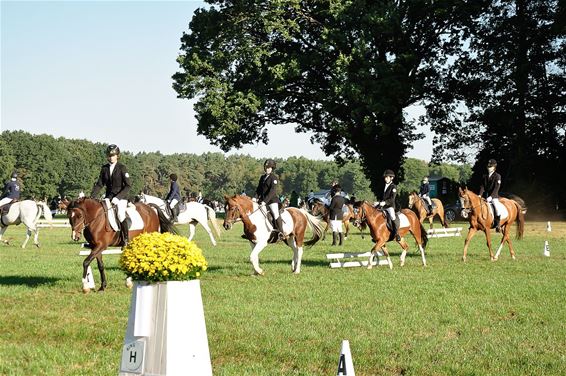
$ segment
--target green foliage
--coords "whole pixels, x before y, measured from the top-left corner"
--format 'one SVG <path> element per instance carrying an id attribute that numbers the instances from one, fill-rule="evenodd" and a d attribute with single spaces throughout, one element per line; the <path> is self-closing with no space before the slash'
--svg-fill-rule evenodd
<path id="1" fill-rule="evenodd" d="M 403 110 L 429 96 L 444 95 L 428 87 L 439 77 L 447 58 L 458 46 L 458 36 L 485 2 L 455 0 L 426 2 L 368 1 L 362 0 L 305 2 L 293 0 L 243 2 L 230 1 L 210 1 L 211 6 L 196 11 L 190 23 L 190 31 L 182 36 L 181 54 L 177 60 L 181 69 L 173 77 L 175 90 L 180 98 L 195 99 L 198 124 L 197 132 L 225 150 L 251 143 L 267 141 L 267 126 L 292 123 L 297 132 L 314 131 L 312 140 L 319 143 L 326 154 L 334 156 L 340 165 L 356 156 L 375 194 L 380 190 L 381 175 L 386 167 L 400 172 L 406 153 L 412 142 L 423 136 L 415 133 L 414 125 L 404 118 Z M 337 170 L 324 168 L 317 178 L 319 187 L 325 187 L 337 177 Z"/>

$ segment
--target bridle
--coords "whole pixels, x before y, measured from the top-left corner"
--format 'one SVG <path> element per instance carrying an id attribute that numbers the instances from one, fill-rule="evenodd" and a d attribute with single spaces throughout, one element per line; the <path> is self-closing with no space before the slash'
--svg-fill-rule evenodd
<path id="1" fill-rule="evenodd" d="M 76 209 L 81 211 L 82 215 L 81 214 L 82 220 L 80 223 L 75 223 L 72 227 L 73 232 L 77 233 L 81 233 L 103 214 L 106 213 L 106 209 L 103 206 L 103 210 L 98 214 L 94 216 L 91 220 L 87 222 L 87 213 L 85 209 L 79 206 L 71 208 L 71 214 L 70 218 L 72 218 L 75 214 L 74 210 Z M 77 229 L 80 228 L 80 230 Z"/>

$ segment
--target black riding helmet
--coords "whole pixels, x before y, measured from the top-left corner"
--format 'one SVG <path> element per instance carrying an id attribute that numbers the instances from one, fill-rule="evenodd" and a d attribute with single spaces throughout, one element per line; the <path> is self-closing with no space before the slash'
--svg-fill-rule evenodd
<path id="1" fill-rule="evenodd" d="M 120 155 L 120 150 L 118 146 L 114 144 L 110 144 L 106 149 L 106 154 L 108 157 L 114 155 Z"/>
<path id="2" fill-rule="evenodd" d="M 264 164 L 264 168 L 268 168 L 271 167 L 273 169 L 277 168 L 276 167 L 276 162 L 272 159 L 267 159 Z"/>
<path id="3" fill-rule="evenodd" d="M 13 172 L 11 176 L 11 178 L 17 178 L 18 174 L 17 176 L 17 172 Z"/>
<path id="4" fill-rule="evenodd" d="M 395 173 L 391 170 L 390 169 L 386 169 L 383 174 L 383 177 L 388 177 L 386 176 L 395 177 Z"/>
<path id="5" fill-rule="evenodd" d="M 495 167 L 497 166 L 497 162 L 493 159 L 490 159 L 488 162 L 487 166 L 490 167 Z"/>
<path id="6" fill-rule="evenodd" d="M 177 181 L 178 178 L 176 174 L 172 173 L 173 174 L 169 174 L 171 175 L 169 176 L 172 181 Z"/>

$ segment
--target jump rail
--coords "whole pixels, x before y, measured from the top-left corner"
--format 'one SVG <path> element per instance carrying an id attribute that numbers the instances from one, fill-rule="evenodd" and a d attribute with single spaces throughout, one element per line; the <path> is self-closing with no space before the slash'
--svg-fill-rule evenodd
<path id="1" fill-rule="evenodd" d="M 50 221 L 44 220 L 38 220 L 37 225 L 37 227 L 42 228 L 49 228 L 54 227 L 65 228 L 70 227 L 70 223 L 69 223 L 68 219 L 54 219 Z"/>
<path id="2" fill-rule="evenodd" d="M 428 238 L 432 238 L 453 237 L 460 236 L 463 228 L 461 227 L 458 227 L 454 228 L 445 228 L 429 229 L 427 232 Z"/>
<path id="3" fill-rule="evenodd" d="M 366 260 L 370 257 L 370 252 L 363 253 L 342 253 L 326 254 L 326 258 L 334 261 L 329 264 L 331 268 L 351 267 L 355 267 L 368 266 L 368 261 Z M 381 265 L 389 265 L 385 258 L 379 259 L 383 255 L 380 251 L 376 254 L 378 255 L 378 261 L 372 261 L 372 266 Z M 367 259 L 365 260 L 342 261 L 341 259 L 363 258 L 364 257 Z"/>

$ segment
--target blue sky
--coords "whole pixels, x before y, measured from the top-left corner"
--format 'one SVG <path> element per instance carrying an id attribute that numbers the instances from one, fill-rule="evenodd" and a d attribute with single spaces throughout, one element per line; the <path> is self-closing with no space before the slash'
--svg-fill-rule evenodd
<path id="1" fill-rule="evenodd" d="M 1 0 L 1 117 L 0 130 L 22 130 L 35 134 L 47 133 L 56 137 L 79 138 L 95 142 L 116 143 L 124 150 L 135 152 L 190 153 L 221 152 L 204 137 L 196 134 L 196 121 L 191 101 L 177 99 L 170 78 L 178 69 L 176 61 L 183 31 L 188 31 L 188 24 L 195 9 L 205 5 L 199 1 L 41 1 L 37 2 Z M 251 145 L 229 153 L 241 153 L 260 158 L 275 157 L 303 156 L 313 159 L 326 159 L 319 146 L 310 143 L 308 134 L 295 134 L 293 126 L 275 126 L 270 131 L 270 145 Z M 432 150 L 432 136 L 428 135 L 426 139 L 415 144 L 408 156 L 429 161 Z"/>

